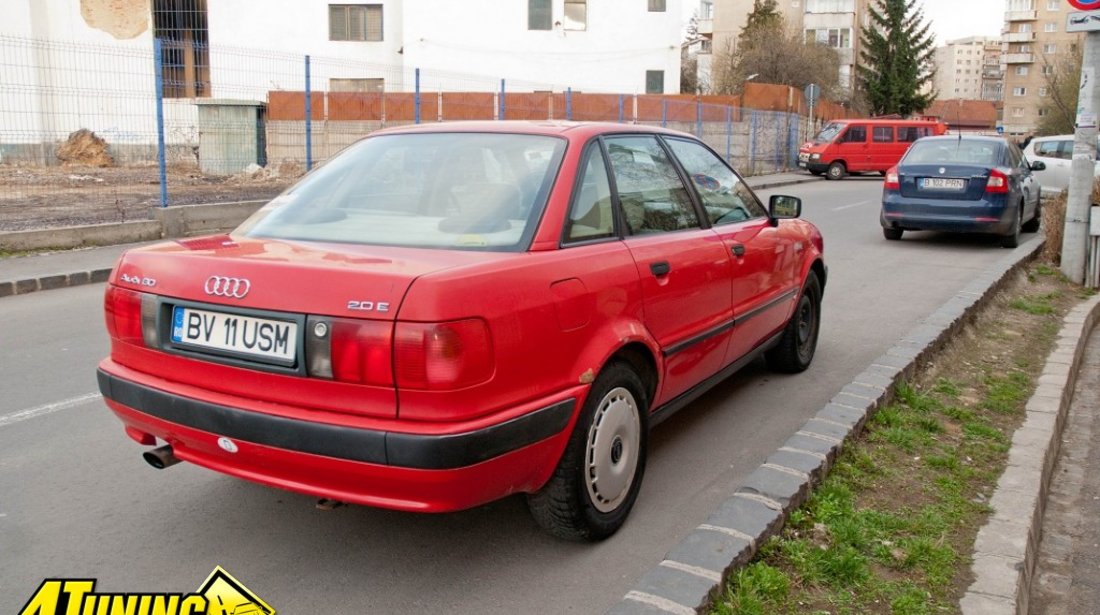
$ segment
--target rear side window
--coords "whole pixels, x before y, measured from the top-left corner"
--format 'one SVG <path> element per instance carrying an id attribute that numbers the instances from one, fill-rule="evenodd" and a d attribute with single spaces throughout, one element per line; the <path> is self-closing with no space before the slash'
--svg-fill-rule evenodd
<path id="1" fill-rule="evenodd" d="M 582 166 L 582 179 L 574 195 L 565 229 L 565 242 L 574 242 L 613 237 L 614 229 L 610 185 L 602 151 L 597 144 L 588 149 L 586 160 Z"/>
<path id="2" fill-rule="evenodd" d="M 845 142 L 852 142 L 861 143 L 866 142 L 867 138 L 866 125 L 851 125 L 848 129 L 840 141 Z"/>
<path id="3" fill-rule="evenodd" d="M 670 138 L 666 140 L 675 155 L 687 172 L 702 202 L 710 223 L 716 225 L 739 222 L 744 220 L 765 217 L 767 212 L 740 178 L 716 155 L 701 144 L 690 141 Z"/>
<path id="4" fill-rule="evenodd" d="M 893 135 L 894 133 L 893 127 L 887 126 L 875 126 L 872 131 L 873 141 L 877 143 L 890 143 L 894 141 Z"/>
<path id="5" fill-rule="evenodd" d="M 607 138 L 605 142 L 611 165 L 626 227 L 631 234 L 646 234 L 698 228 L 700 224 L 688 193 L 671 161 L 654 136 L 624 136 Z"/>

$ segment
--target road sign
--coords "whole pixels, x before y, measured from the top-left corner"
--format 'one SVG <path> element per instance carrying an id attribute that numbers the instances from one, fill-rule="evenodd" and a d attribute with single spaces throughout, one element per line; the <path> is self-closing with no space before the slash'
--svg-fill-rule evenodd
<path id="1" fill-rule="evenodd" d="M 1100 9 L 1100 0 L 1068 0 L 1069 4 L 1073 7 L 1081 11 L 1088 11 Z"/>
<path id="2" fill-rule="evenodd" d="M 996 126 L 996 133 L 1000 135 L 1004 133 L 1004 127 L 1002 126 Z"/>
<path id="3" fill-rule="evenodd" d="M 1067 21 L 1066 32 L 1083 32 L 1100 31 L 1100 10 L 1094 10 L 1085 12 L 1069 12 L 1067 15 Z"/>
<path id="4" fill-rule="evenodd" d="M 817 84 L 811 83 L 804 88 L 804 96 L 810 105 L 814 105 L 820 96 L 821 88 Z"/>

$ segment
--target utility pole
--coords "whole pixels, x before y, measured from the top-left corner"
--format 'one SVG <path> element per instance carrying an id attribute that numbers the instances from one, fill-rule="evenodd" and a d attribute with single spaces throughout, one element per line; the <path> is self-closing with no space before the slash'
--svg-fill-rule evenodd
<path id="1" fill-rule="evenodd" d="M 1072 163 L 1062 247 L 1061 270 L 1073 283 L 1094 285 L 1096 280 L 1085 280 L 1085 275 L 1089 237 L 1089 220 L 1096 154 L 1097 130 L 1097 106 L 1100 102 L 1100 81 L 1096 71 L 1100 64 L 1100 0 L 1068 0 L 1072 7 L 1081 10 L 1067 15 L 1067 32 L 1086 32 L 1080 80 Z"/>

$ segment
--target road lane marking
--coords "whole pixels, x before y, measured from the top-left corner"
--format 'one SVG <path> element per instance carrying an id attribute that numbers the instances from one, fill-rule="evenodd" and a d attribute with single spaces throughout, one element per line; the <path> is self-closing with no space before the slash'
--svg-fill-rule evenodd
<path id="1" fill-rule="evenodd" d="M 100 393 L 91 393 L 60 401 L 43 405 L 5 415 L 0 415 L 0 427 L 2 427 L 36 417 L 71 408 L 101 397 Z"/>
<path id="2" fill-rule="evenodd" d="M 833 211 L 839 211 L 851 208 L 874 203 L 877 201 L 867 200 L 853 203 L 833 208 Z"/>

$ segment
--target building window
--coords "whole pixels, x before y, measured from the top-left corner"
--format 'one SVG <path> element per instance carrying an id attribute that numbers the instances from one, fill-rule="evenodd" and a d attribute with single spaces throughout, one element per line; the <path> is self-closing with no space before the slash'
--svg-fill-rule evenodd
<path id="1" fill-rule="evenodd" d="M 384 92 L 384 78 L 329 78 L 329 91 L 334 92 L 378 93 Z"/>
<path id="2" fill-rule="evenodd" d="M 1026 76 L 1028 73 L 1028 67 L 1025 65 L 1015 66 L 1015 74 L 1018 76 Z"/>
<path id="3" fill-rule="evenodd" d="M 648 0 L 648 12 L 666 12 L 666 0 Z"/>
<path id="4" fill-rule="evenodd" d="M 1050 33 L 1053 32 L 1057 32 L 1057 24 L 1054 22 L 1049 22 L 1044 24 L 1044 32 Z"/>
<path id="5" fill-rule="evenodd" d="M 646 94 L 660 94 L 664 93 L 664 70 L 646 70 Z"/>
<path id="6" fill-rule="evenodd" d="M 1048 92 L 1048 88 L 1046 87 L 1039 87 L 1038 89 L 1038 93 L 1039 97 L 1046 97 Z"/>
<path id="7" fill-rule="evenodd" d="M 700 46 L 699 53 L 710 54 L 712 53 L 713 45 L 713 41 L 710 39 L 702 39 L 700 42 Z"/>
<path id="8" fill-rule="evenodd" d="M 1026 87 L 1013 87 L 1013 96 L 1021 97 L 1026 95 Z"/>
<path id="9" fill-rule="evenodd" d="M 1043 49 L 1043 53 L 1048 54 L 1052 54 L 1056 53 L 1057 49 L 1057 44 L 1053 43 L 1047 43 L 1049 44 L 1044 44 Z"/>
<path id="10" fill-rule="evenodd" d="M 1023 108 L 1017 107 L 1016 107 L 1012 109 L 1012 116 L 1015 117 L 1022 117 L 1023 115 Z"/>
<path id="11" fill-rule="evenodd" d="M 1047 11 L 1056 11 L 1060 8 L 1062 0 L 1048 0 L 1047 5 Z"/>
<path id="12" fill-rule="evenodd" d="M 587 0 L 565 0 L 564 9 L 564 19 L 563 26 L 565 30 L 572 30 L 581 31 L 586 30 L 587 14 Z"/>
<path id="13" fill-rule="evenodd" d="M 1052 75 L 1053 73 L 1053 66 L 1048 64 L 1049 65 L 1044 65 L 1041 70 L 1042 75 Z"/>
<path id="14" fill-rule="evenodd" d="M 851 28 L 822 28 L 820 29 L 809 29 L 805 31 L 807 43 L 811 43 L 815 42 L 833 48 L 851 48 Z"/>
<path id="15" fill-rule="evenodd" d="M 1048 115 L 1048 109 L 1044 107 L 1042 107 L 1038 109 L 1038 116 L 1041 117 Z"/>
<path id="16" fill-rule="evenodd" d="M 336 41 L 366 41 L 375 42 L 383 40 L 382 20 L 383 16 L 382 5 L 378 4 L 370 5 L 329 5 L 329 40 Z"/>
<path id="17" fill-rule="evenodd" d="M 154 37 L 161 40 L 162 46 L 161 66 L 164 86 L 164 98 L 190 98 L 211 96 L 209 71 L 210 67 L 206 0 L 153 0 Z"/>
<path id="18" fill-rule="evenodd" d="M 528 30 L 552 30 L 552 25 L 551 0 L 528 0 Z"/>

